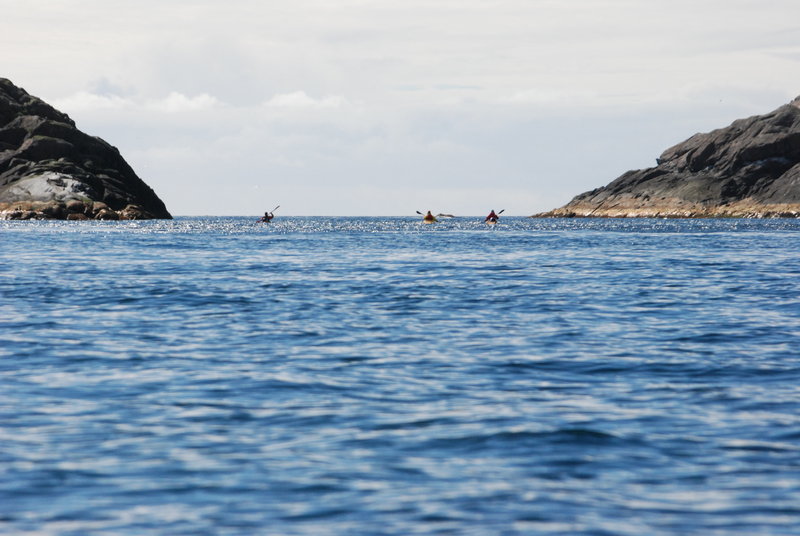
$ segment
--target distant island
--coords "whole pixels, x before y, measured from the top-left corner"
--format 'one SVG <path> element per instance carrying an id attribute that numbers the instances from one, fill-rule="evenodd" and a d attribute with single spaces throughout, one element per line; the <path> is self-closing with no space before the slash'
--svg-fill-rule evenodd
<path id="1" fill-rule="evenodd" d="M 562 207 L 532 217 L 684 217 L 691 218 L 714 217 L 740 217 L 755 218 L 778 217 L 800 217 L 800 96 L 791 102 L 768 114 L 737 120 L 727 127 L 694 136 L 663 152 L 655 167 L 627 172 L 606 186 L 579 195 Z"/>
<path id="2" fill-rule="evenodd" d="M 68 220 L 95 219 L 103 220 L 148 219 L 172 219 L 161 199 L 135 173 L 116 148 L 99 138 L 88 135 L 77 129 L 73 120 L 40 99 L 30 95 L 7 79 L 0 77 L 0 219 L 59 219 Z"/>

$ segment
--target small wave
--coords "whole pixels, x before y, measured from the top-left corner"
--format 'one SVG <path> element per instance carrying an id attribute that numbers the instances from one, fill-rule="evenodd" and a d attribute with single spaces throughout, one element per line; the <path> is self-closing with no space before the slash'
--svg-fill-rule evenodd
<path id="1" fill-rule="evenodd" d="M 510 452 L 533 447 L 540 447 L 544 445 L 575 445 L 583 448 L 586 444 L 597 445 L 609 445 L 620 444 L 621 439 L 612 434 L 588 428 L 564 428 L 547 431 L 500 431 L 495 433 L 467 435 L 452 437 L 437 438 L 429 441 L 424 448 L 442 449 L 473 450 L 486 448 L 497 449 L 504 449 Z"/>

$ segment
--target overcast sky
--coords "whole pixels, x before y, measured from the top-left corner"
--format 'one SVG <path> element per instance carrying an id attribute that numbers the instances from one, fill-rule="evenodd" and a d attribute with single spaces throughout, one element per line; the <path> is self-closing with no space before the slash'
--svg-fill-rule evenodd
<path id="1" fill-rule="evenodd" d="M 479 216 L 493 209 L 525 216 L 560 206 L 579 193 L 606 184 L 627 170 L 652 166 L 662 151 L 695 133 L 722 127 L 740 117 L 766 113 L 800 95 L 800 3 L 796 0 L 296 0 L 279 2 L 267 0 L 136 0 L 0 0 L 0 75 L 69 114 L 83 131 L 111 142 L 176 215 L 256 215 L 279 204 L 283 215 L 413 215 L 416 209 Z"/>

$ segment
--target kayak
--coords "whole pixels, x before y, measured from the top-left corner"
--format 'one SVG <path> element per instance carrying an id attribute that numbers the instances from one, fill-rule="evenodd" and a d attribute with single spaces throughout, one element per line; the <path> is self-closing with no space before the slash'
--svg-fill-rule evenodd
<path id="1" fill-rule="evenodd" d="M 498 221 L 497 219 L 489 219 L 491 220 L 486 220 L 485 224 L 486 223 L 488 225 L 495 225 L 499 222 Z"/>

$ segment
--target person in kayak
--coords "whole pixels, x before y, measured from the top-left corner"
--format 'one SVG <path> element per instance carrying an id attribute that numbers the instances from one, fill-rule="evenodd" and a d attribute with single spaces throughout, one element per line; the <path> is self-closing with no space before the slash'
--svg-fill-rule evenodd
<path id="1" fill-rule="evenodd" d="M 484 222 L 487 223 L 495 223 L 499 220 L 499 216 L 497 215 L 493 209 L 492 209 L 488 216 L 485 218 Z"/>
<path id="2" fill-rule="evenodd" d="M 425 215 L 423 219 L 424 222 L 429 223 L 433 223 L 438 221 L 435 216 L 434 217 L 430 210 Z"/>
<path id="3" fill-rule="evenodd" d="M 265 212 L 263 217 L 258 221 L 262 222 L 266 222 L 269 223 L 274 218 L 274 214 L 270 212 Z"/>

